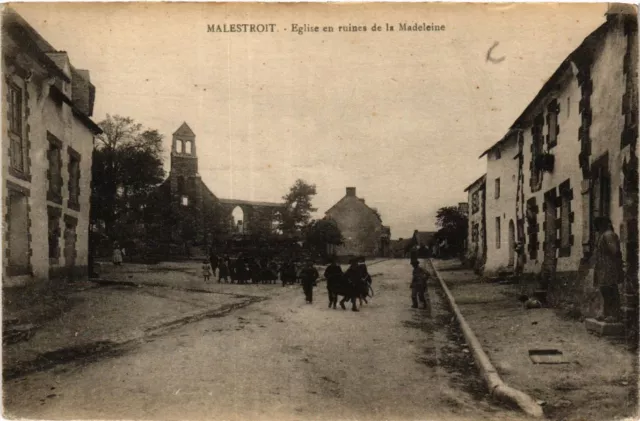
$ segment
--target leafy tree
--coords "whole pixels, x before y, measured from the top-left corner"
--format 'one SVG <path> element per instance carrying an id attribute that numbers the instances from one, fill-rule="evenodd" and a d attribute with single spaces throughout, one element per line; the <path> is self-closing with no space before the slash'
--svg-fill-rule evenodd
<path id="1" fill-rule="evenodd" d="M 436 225 L 441 228 L 437 231 L 436 236 L 440 240 L 446 240 L 449 245 L 449 252 L 452 254 L 457 254 L 463 252 L 465 239 L 467 238 L 468 222 L 467 216 L 464 213 L 460 212 L 458 208 L 453 206 L 439 208 L 436 214 Z"/>
<path id="2" fill-rule="evenodd" d="M 344 239 L 340 230 L 335 221 L 328 219 L 313 220 L 305 230 L 305 241 L 310 247 L 324 256 L 327 251 L 327 245 L 339 245 L 343 244 Z"/>
<path id="3" fill-rule="evenodd" d="M 311 213 L 316 211 L 317 209 L 313 207 L 311 202 L 312 196 L 316 195 L 316 188 L 315 184 L 309 184 L 299 178 L 290 189 L 289 193 L 283 197 L 284 203 L 284 207 L 280 213 L 279 218 L 279 228 L 283 234 L 293 236 L 300 235 L 309 224 L 311 220 Z"/>
<path id="4" fill-rule="evenodd" d="M 144 209 L 152 193 L 164 177 L 162 162 L 162 135 L 156 130 L 143 130 L 142 126 L 129 117 L 107 115 L 106 119 L 98 124 L 103 130 L 93 151 L 91 210 L 91 222 L 98 225 L 100 220 L 105 226 L 106 235 L 113 240 L 119 238 L 124 233 L 130 233 L 133 227 L 140 224 L 144 218 Z"/>

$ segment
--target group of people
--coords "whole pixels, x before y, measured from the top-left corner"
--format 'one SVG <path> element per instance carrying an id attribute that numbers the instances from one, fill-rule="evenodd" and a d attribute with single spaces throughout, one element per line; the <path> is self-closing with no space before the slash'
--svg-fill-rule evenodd
<path id="1" fill-rule="evenodd" d="M 302 283 L 304 271 L 308 265 L 306 263 L 301 265 L 297 259 L 287 259 L 283 261 L 279 261 L 263 257 L 259 258 L 250 256 L 241 255 L 234 259 L 226 255 L 219 257 L 212 253 L 210 257 L 202 262 L 202 275 L 205 282 L 209 282 L 213 276 L 217 273 L 218 279 L 218 283 L 232 283 L 245 284 L 249 283 L 276 284 L 279 279 L 284 287 L 288 284 Z"/>
<path id="2" fill-rule="evenodd" d="M 202 273 L 205 282 L 209 282 L 212 276 L 218 274 L 218 282 L 245 284 L 251 281 L 251 283 L 276 283 L 278 279 L 278 274 L 279 268 L 277 263 L 272 260 L 255 258 L 240 256 L 233 260 L 226 255 L 221 257 L 213 256 L 203 261 L 202 266 Z"/>
<path id="3" fill-rule="evenodd" d="M 320 275 L 310 259 L 305 260 L 300 268 L 293 260 L 288 260 L 279 265 L 273 260 L 240 257 L 233 261 L 226 255 L 220 258 L 212 257 L 204 261 L 202 267 L 202 273 L 205 282 L 209 282 L 212 276 L 218 271 L 218 282 L 229 282 L 246 283 L 250 280 L 254 283 L 267 283 L 276 282 L 279 276 L 284 286 L 289 283 L 300 282 L 305 298 L 306 303 L 313 304 L 313 290 L 317 283 Z M 348 268 L 345 272 L 334 259 L 325 269 L 324 276 L 327 282 L 327 288 L 330 308 L 336 309 L 339 295 L 343 297 L 339 305 L 346 310 L 345 303 L 350 301 L 352 311 L 359 311 L 358 304 L 367 303 L 372 291 L 372 279 L 369 273 L 364 256 L 350 259 Z M 421 267 L 417 256 L 413 255 L 410 262 L 413 267 L 411 285 L 412 308 L 427 308 L 426 297 L 427 282 L 430 277 L 429 273 Z"/>

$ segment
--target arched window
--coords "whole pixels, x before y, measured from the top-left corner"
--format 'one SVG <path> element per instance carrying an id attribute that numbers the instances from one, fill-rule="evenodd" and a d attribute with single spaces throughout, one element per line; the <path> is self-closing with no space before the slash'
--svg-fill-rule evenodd
<path id="1" fill-rule="evenodd" d="M 236 227 L 237 231 L 241 233 L 243 232 L 244 220 L 244 213 L 243 209 L 239 206 L 237 206 L 233 209 L 232 214 L 234 227 Z"/>
<path id="2" fill-rule="evenodd" d="M 190 141 L 184 141 L 184 153 L 189 155 L 192 154 L 192 142 Z"/>

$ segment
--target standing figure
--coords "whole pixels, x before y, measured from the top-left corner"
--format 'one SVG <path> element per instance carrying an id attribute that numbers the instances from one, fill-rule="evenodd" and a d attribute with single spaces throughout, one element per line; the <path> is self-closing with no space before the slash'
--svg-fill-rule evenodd
<path id="1" fill-rule="evenodd" d="M 219 265 L 219 259 L 215 252 L 215 250 L 213 247 L 210 249 L 209 256 L 209 261 L 211 265 L 212 270 L 212 274 L 215 276 L 217 270 Z"/>
<path id="2" fill-rule="evenodd" d="M 598 235 L 595 251 L 594 286 L 599 289 L 603 299 L 603 308 L 597 319 L 605 322 L 612 323 L 619 320 L 620 312 L 620 301 L 618 285 L 622 283 L 624 278 L 623 273 L 623 264 L 619 237 L 614 231 L 610 219 L 606 217 L 598 217 L 593 221 Z"/>
<path id="3" fill-rule="evenodd" d="M 219 276 L 218 280 L 219 284 L 224 279 L 225 283 L 229 282 L 228 278 L 229 276 L 229 270 L 228 261 L 225 259 L 220 259 L 219 266 Z"/>
<path id="4" fill-rule="evenodd" d="M 415 263 L 413 262 L 418 262 L 418 247 L 419 246 L 415 245 L 411 248 L 410 255 L 410 262 L 412 266 Z"/>
<path id="5" fill-rule="evenodd" d="M 364 299 L 365 304 L 368 304 L 367 297 L 369 294 L 369 290 L 372 284 L 372 279 L 368 272 L 368 270 L 365 261 L 365 257 L 361 256 L 358 260 L 358 268 L 360 273 L 360 277 L 363 283 L 363 291 L 359 297 L 360 301 L 360 305 L 362 306 L 362 302 Z"/>
<path id="6" fill-rule="evenodd" d="M 204 260 L 202 266 L 202 273 L 204 280 L 205 283 L 208 282 L 212 274 L 212 269 L 211 265 L 208 260 Z"/>
<path id="7" fill-rule="evenodd" d="M 327 267 L 324 272 L 324 277 L 327 282 L 327 288 L 329 299 L 329 308 L 333 307 L 335 310 L 337 303 L 338 291 L 341 286 L 343 279 L 344 274 L 340 266 L 336 262 L 333 258 L 330 263 Z"/>
<path id="8" fill-rule="evenodd" d="M 318 279 L 319 275 L 318 271 L 313 266 L 310 260 L 306 260 L 304 266 L 300 272 L 300 276 L 301 282 L 307 303 L 311 304 L 313 300 L 313 288 L 317 279 Z"/>
<path id="9" fill-rule="evenodd" d="M 114 245 L 112 260 L 115 265 L 121 265 L 123 260 L 122 253 L 122 252 L 117 242 Z"/>
<path id="10" fill-rule="evenodd" d="M 423 309 L 427 308 L 425 295 L 427 287 L 427 283 L 428 275 L 424 269 L 420 267 L 419 262 L 415 261 L 416 262 L 412 262 L 413 269 L 411 285 L 410 285 L 412 292 L 411 298 L 412 300 L 412 308 L 418 308 L 418 300 L 423 304 Z"/>

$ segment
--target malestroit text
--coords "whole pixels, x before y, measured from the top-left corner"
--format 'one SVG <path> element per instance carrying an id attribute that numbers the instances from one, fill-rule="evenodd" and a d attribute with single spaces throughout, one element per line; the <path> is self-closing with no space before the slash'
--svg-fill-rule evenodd
<path id="1" fill-rule="evenodd" d="M 283 31 L 294 33 L 300 35 L 307 33 L 343 33 L 366 32 L 441 32 L 446 30 L 445 25 L 439 24 L 420 22 L 402 22 L 397 24 L 389 24 L 391 23 L 357 25 L 351 24 L 322 26 L 311 24 L 291 24 L 289 28 L 285 27 Z M 277 25 L 273 23 L 253 24 L 246 23 L 230 24 L 207 24 L 207 32 L 216 33 L 268 33 L 279 32 Z"/>
<path id="2" fill-rule="evenodd" d="M 207 24 L 207 32 L 226 33 L 254 33 L 275 32 L 276 24 L 272 23 L 258 24 L 249 24 L 244 23 L 240 24 Z"/>

